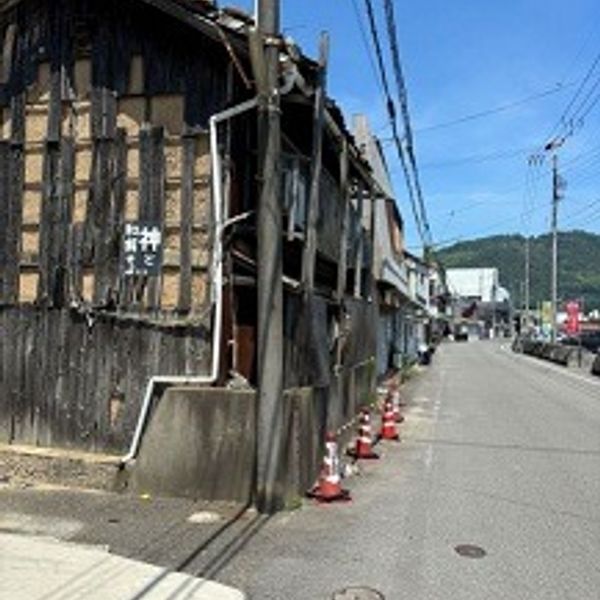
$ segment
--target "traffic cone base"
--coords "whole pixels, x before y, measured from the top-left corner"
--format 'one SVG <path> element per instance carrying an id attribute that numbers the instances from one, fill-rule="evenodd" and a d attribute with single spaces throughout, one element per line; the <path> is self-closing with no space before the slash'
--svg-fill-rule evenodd
<path id="1" fill-rule="evenodd" d="M 307 492 L 307 496 L 321 503 L 328 503 L 338 501 L 351 501 L 351 498 L 349 490 L 343 488 L 338 484 L 333 484 L 325 481 L 321 481 L 312 489 Z"/>
<path id="2" fill-rule="evenodd" d="M 368 444 L 364 443 L 360 443 L 357 441 L 356 445 L 348 451 L 348 455 L 357 460 L 370 460 L 379 459 L 380 457 L 377 453 L 372 450 L 370 440 Z"/>

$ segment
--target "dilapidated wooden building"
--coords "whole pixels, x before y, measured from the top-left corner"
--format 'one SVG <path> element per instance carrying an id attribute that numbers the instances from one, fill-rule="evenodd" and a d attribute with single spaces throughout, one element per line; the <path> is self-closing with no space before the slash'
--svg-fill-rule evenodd
<path id="1" fill-rule="evenodd" d="M 224 386 L 233 373 L 254 386 L 256 354 L 256 213 L 257 191 L 255 89 L 249 55 L 250 17 L 198 0 L 0 0 L 0 117 L 0 431 L 1 441 L 125 451 L 129 443 L 151 377 L 214 375 L 213 385 Z M 374 181 L 335 104 L 326 101 L 319 186 L 315 287 L 307 293 L 301 277 L 312 169 L 314 104 L 320 66 L 304 56 L 292 42 L 280 39 L 282 121 L 281 198 L 284 214 L 285 388 L 313 387 L 320 399 L 320 426 L 341 424 L 353 416 L 357 403 L 364 400 L 372 382 L 375 347 L 372 257 Z"/>

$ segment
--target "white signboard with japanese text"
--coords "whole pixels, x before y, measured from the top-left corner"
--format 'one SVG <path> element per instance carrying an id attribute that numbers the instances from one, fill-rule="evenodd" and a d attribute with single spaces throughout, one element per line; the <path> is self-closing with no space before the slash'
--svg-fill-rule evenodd
<path id="1" fill-rule="evenodd" d="M 122 261 L 122 271 L 125 276 L 143 275 L 150 276 L 160 274 L 162 258 L 162 233 L 160 225 L 156 223 L 138 221 L 125 223 L 123 236 Z"/>

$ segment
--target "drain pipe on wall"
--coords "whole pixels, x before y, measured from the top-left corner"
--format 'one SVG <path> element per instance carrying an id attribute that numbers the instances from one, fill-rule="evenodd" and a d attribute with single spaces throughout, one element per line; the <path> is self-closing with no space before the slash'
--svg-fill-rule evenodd
<path id="1" fill-rule="evenodd" d="M 151 409 L 155 386 L 160 385 L 184 385 L 213 384 L 217 379 L 219 373 L 220 343 L 222 327 L 223 295 L 223 232 L 230 225 L 250 216 L 254 211 L 235 216 L 226 222 L 223 207 L 222 168 L 218 145 L 217 125 L 256 107 L 258 99 L 254 98 L 213 115 L 209 120 L 213 210 L 215 226 L 211 268 L 214 283 L 211 287 L 211 303 L 214 307 L 211 369 L 209 374 L 194 376 L 152 376 L 148 381 L 134 433 L 128 453 L 120 459 L 121 468 L 136 459 L 143 434 Z"/>

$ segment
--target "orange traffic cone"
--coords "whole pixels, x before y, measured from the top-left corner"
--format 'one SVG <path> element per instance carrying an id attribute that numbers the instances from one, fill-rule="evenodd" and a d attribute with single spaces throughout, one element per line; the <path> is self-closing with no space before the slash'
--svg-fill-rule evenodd
<path id="1" fill-rule="evenodd" d="M 396 418 L 394 414 L 393 405 L 390 399 L 385 400 L 382 415 L 382 422 L 380 435 L 381 439 L 388 440 L 400 440 L 396 425 Z"/>
<path id="2" fill-rule="evenodd" d="M 371 432 L 370 416 L 370 412 L 367 407 L 363 407 L 360 412 L 358 434 L 354 448 L 350 453 L 350 455 L 357 459 L 378 459 L 380 456 L 373 451 L 373 444 Z"/>
<path id="3" fill-rule="evenodd" d="M 340 472 L 337 441 L 334 434 L 330 432 L 326 434 L 325 453 L 320 474 L 317 482 L 313 488 L 307 493 L 308 496 L 315 499 L 320 502 L 347 501 L 351 499 L 349 491 L 342 488 Z"/>

